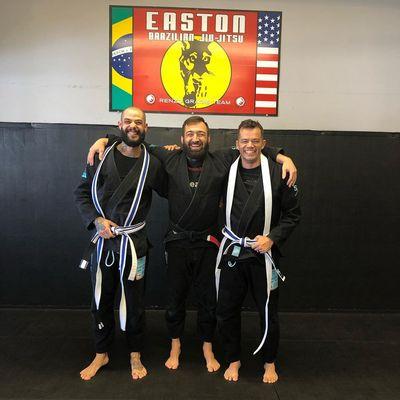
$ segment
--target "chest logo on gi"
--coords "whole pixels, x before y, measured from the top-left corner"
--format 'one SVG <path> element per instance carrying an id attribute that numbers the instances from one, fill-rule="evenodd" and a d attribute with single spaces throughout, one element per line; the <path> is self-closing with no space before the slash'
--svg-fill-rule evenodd
<path id="1" fill-rule="evenodd" d="M 176 102 L 186 108 L 198 109 L 207 107 L 216 103 L 225 93 L 229 86 L 231 79 L 231 64 L 228 55 L 220 44 L 214 41 L 210 42 L 202 41 L 200 36 L 195 36 L 195 40 L 191 41 L 177 41 L 169 47 L 164 55 L 161 66 L 161 78 L 164 88 L 170 97 Z"/>
<path id="2" fill-rule="evenodd" d="M 197 180 L 196 182 L 193 181 L 192 180 L 189 184 L 191 188 L 197 188 L 198 184 Z"/>

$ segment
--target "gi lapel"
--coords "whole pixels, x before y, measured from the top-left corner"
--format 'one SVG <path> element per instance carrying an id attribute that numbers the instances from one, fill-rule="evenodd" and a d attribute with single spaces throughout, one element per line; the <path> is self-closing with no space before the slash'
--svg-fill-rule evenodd
<path id="1" fill-rule="evenodd" d="M 247 229 L 255 215 L 259 212 L 259 208 L 261 204 L 263 205 L 262 199 L 264 194 L 263 191 L 262 177 L 260 172 L 260 175 L 255 186 L 250 194 L 248 193 L 243 181 L 240 172 L 237 176 L 235 191 L 235 199 L 237 198 L 248 199 L 244 203 L 241 214 L 238 220 L 237 234 L 240 236 L 246 236 Z"/>
<path id="2" fill-rule="evenodd" d="M 179 181 L 183 186 L 185 194 L 190 196 L 191 192 L 189 184 L 189 176 L 188 172 L 187 159 L 185 153 L 182 151 L 179 156 L 178 169 L 176 173 L 178 177 Z"/>
<path id="3" fill-rule="evenodd" d="M 207 183 L 203 176 L 208 173 L 210 167 L 208 154 L 207 153 L 203 162 L 202 169 L 197 186 L 193 194 L 190 189 L 189 182 L 188 168 L 187 164 L 186 155 L 182 153 L 182 158 L 179 164 L 180 169 L 179 173 L 181 176 L 182 181 L 185 186 L 185 192 L 190 193 L 191 199 L 185 210 L 183 212 L 177 223 L 177 225 L 183 229 L 187 226 L 187 224 L 193 223 L 193 219 L 198 217 L 200 214 L 193 212 L 199 209 L 200 205 L 200 199 L 199 192 L 201 192 Z"/>
<path id="4" fill-rule="evenodd" d="M 108 173 L 107 180 L 109 182 L 111 182 L 116 185 L 111 189 L 115 189 L 114 190 L 120 185 L 121 181 L 116 165 L 114 152 L 117 147 L 118 143 L 117 142 L 115 146 L 114 147 L 110 152 L 105 160 L 104 164 L 106 171 L 107 175 Z"/>
<path id="5" fill-rule="evenodd" d="M 118 175 L 118 179 L 120 183 L 114 192 L 107 204 L 106 210 L 106 214 L 111 217 L 114 213 L 116 208 L 126 195 L 129 191 L 135 189 L 137 186 L 144 158 L 144 152 L 142 149 L 141 155 L 135 163 L 129 172 L 121 182 L 115 162 L 114 151 L 108 156 L 111 158 L 110 163 L 115 167 L 111 169 L 114 176 L 114 172 Z"/>

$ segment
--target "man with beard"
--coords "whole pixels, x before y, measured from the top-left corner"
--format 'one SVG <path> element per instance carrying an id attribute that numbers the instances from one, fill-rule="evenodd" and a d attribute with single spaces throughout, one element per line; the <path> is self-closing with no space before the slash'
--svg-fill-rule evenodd
<path id="1" fill-rule="evenodd" d="M 131 375 L 133 379 L 140 379 L 148 374 L 141 361 L 141 353 L 143 345 L 144 325 L 144 279 L 148 247 L 145 226 L 145 219 L 150 207 L 153 189 L 164 197 L 166 193 L 164 172 L 159 161 L 148 153 L 143 143 L 147 128 L 146 117 L 143 111 L 137 108 L 130 107 L 123 111 L 118 126 L 121 132 L 122 141 L 109 147 L 102 160 L 96 158 L 94 166 L 87 166 L 80 183 L 74 193 L 76 203 L 86 227 L 90 230 L 96 230 L 81 265 L 84 269 L 92 255 L 91 270 L 93 289 L 92 311 L 94 322 L 95 356 L 92 363 L 80 372 L 82 380 L 90 380 L 105 365 L 109 362 L 109 352 L 114 336 L 115 329 L 114 312 L 114 303 L 119 281 L 121 285 L 121 297 L 119 310 L 121 330 L 125 331 L 128 348 L 130 353 Z"/>
<path id="2" fill-rule="evenodd" d="M 218 218 L 219 204 L 225 180 L 231 164 L 238 155 L 237 151 L 230 149 L 219 150 L 211 153 L 208 149 L 210 138 L 208 125 L 201 116 L 192 116 L 183 122 L 181 139 L 182 149 L 170 151 L 160 147 L 152 147 L 151 151 L 161 162 L 168 176 L 169 228 L 165 239 L 168 258 L 167 282 L 168 286 L 168 294 L 166 310 L 166 320 L 171 340 L 170 355 L 165 364 L 168 369 L 178 369 L 185 318 L 185 303 L 192 283 L 198 308 L 197 321 L 199 334 L 203 342 L 203 353 L 208 371 L 213 372 L 219 369 L 220 365 L 213 355 L 212 341 L 216 325 L 215 309 L 216 302 L 214 272 L 216 256 L 218 251 Z M 91 148 L 88 157 L 89 164 L 95 152 L 103 152 L 108 139 L 99 139 Z M 287 171 L 293 176 L 295 168 L 290 159 L 280 154 L 279 161 L 288 163 Z M 269 147 L 270 157 L 277 158 L 277 152 Z M 110 137 L 112 143 L 115 139 Z"/>

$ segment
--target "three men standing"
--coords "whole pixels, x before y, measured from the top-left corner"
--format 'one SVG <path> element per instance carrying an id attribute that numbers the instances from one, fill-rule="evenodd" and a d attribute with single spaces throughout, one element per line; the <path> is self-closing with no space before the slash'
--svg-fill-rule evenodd
<path id="1" fill-rule="evenodd" d="M 203 352 L 208 372 L 217 371 L 220 366 L 212 351 L 212 340 L 216 323 L 215 313 L 216 303 L 214 276 L 215 264 L 219 243 L 217 222 L 221 195 L 228 172 L 238 153 L 231 149 L 218 151 L 211 153 L 207 150 L 210 139 L 208 126 L 202 117 L 194 116 L 187 119 L 183 124 L 181 141 L 183 150 L 169 152 L 162 148 L 150 148 L 151 152 L 160 160 L 168 179 L 168 190 L 170 223 L 166 238 L 166 248 L 168 255 L 168 294 L 166 318 L 171 340 L 171 348 L 170 355 L 165 364 L 170 369 L 178 369 L 185 315 L 185 303 L 191 284 L 193 284 L 198 302 L 198 329 L 203 342 Z M 292 176 L 296 169 L 289 159 L 268 148 L 267 150 L 273 158 L 279 157 L 279 161 L 287 163 L 285 170 L 289 170 Z M 103 151 L 104 138 L 91 148 L 92 154 L 96 151 Z M 251 151 L 246 150 L 246 155 Z"/>

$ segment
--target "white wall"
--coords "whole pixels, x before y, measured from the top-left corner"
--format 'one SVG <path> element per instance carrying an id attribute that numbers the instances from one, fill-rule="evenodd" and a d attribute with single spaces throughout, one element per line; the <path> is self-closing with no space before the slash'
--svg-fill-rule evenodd
<path id="1" fill-rule="evenodd" d="M 259 118 L 265 128 L 400 132 L 400 0 L 297 0 L 265 1 L 257 0 L 243 1 L 175 0 L 135 1 L 117 0 L 113 2 L 104 0 L 0 0 L 0 122 L 34 122 L 114 124 L 118 114 L 108 112 L 108 40 L 108 5 L 142 5 L 238 9 L 271 10 L 283 11 L 279 117 Z M 149 114 L 150 126 L 179 127 L 186 115 Z M 243 117 L 223 116 L 208 116 L 209 124 L 215 128 L 235 128 Z"/>

